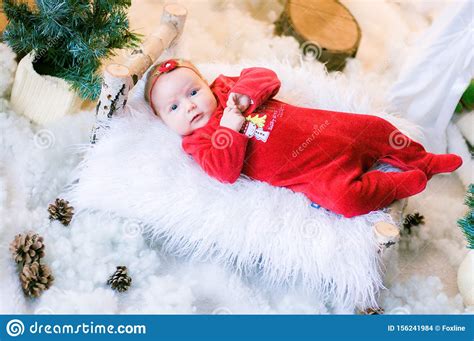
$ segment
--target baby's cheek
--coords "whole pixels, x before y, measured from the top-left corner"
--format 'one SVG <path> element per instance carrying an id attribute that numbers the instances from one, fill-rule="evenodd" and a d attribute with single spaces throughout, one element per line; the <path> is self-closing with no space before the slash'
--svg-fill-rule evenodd
<path id="1" fill-rule="evenodd" d="M 178 132 L 181 136 L 185 136 L 191 134 L 194 130 L 194 129 L 190 127 L 185 127 L 187 128 L 182 128 L 182 130 Z"/>
<path id="2" fill-rule="evenodd" d="M 212 93 L 211 91 L 206 98 L 206 106 L 209 110 L 210 111 L 214 111 L 216 109 L 217 105 L 216 99 L 215 98 Z"/>

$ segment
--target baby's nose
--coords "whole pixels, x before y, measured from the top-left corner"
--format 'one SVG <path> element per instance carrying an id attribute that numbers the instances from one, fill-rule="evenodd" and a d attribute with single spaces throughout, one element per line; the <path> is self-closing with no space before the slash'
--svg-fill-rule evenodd
<path id="1" fill-rule="evenodd" d="M 189 101 L 187 108 L 187 112 L 189 112 L 193 111 L 196 107 L 196 106 L 193 102 Z"/>

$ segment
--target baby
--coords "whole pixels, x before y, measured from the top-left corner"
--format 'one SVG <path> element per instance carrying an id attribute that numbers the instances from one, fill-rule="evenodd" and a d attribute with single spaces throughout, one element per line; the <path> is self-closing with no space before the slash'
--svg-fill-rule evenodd
<path id="1" fill-rule="evenodd" d="M 221 75 L 209 86 L 194 65 L 187 61 L 171 59 L 157 65 L 148 73 L 145 96 L 151 107 L 167 126 L 183 137 L 182 144 L 184 151 L 191 155 L 206 173 L 224 183 L 234 183 L 242 173 L 254 179 L 305 194 L 309 199 L 325 208 L 349 218 L 386 207 L 395 200 L 412 196 L 424 190 L 429 179 L 435 174 L 455 171 L 463 162 L 459 156 L 451 154 L 436 155 L 426 152 L 423 146 L 404 135 L 394 126 L 383 119 L 373 116 L 299 107 L 273 99 L 280 87 L 280 82 L 275 73 L 268 69 L 255 67 L 242 70 L 240 77 L 229 77 Z M 379 161 L 399 168 L 403 172 L 384 172 L 370 168 Z"/>

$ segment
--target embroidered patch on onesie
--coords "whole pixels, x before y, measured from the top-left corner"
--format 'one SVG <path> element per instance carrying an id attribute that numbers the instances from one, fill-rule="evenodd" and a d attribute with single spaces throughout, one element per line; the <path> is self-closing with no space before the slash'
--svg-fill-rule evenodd
<path id="1" fill-rule="evenodd" d="M 257 140 L 261 141 L 266 142 L 270 133 L 269 131 L 266 131 L 262 128 L 264 127 L 267 115 L 260 117 L 257 113 L 253 116 L 250 114 L 246 116 L 246 123 L 243 128 L 243 132 L 246 136 L 250 138 L 254 137 Z"/>
<path id="2" fill-rule="evenodd" d="M 282 116 L 283 110 L 283 105 L 274 105 L 273 103 L 268 105 L 266 104 L 259 107 L 258 110 L 253 113 L 248 115 L 245 117 L 246 121 L 241 130 L 241 132 L 250 138 L 254 138 L 259 141 L 267 142 L 271 131 L 277 118 Z M 269 114 L 272 114 L 271 119 L 269 124 L 267 124 L 267 118 Z"/>

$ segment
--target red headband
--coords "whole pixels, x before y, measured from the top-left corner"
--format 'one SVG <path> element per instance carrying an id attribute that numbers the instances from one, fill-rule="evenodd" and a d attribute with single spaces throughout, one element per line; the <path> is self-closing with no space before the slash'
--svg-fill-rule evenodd
<path id="1" fill-rule="evenodd" d="M 179 67 L 187 68 L 197 73 L 199 77 L 201 77 L 197 71 L 192 67 L 187 65 L 186 61 L 178 59 L 171 59 L 164 61 L 158 65 L 152 76 L 156 78 L 154 78 L 148 94 L 150 102 L 150 106 L 156 115 L 155 109 L 153 103 L 152 95 L 152 91 L 159 76 L 165 73 L 168 73 L 175 69 Z"/>

